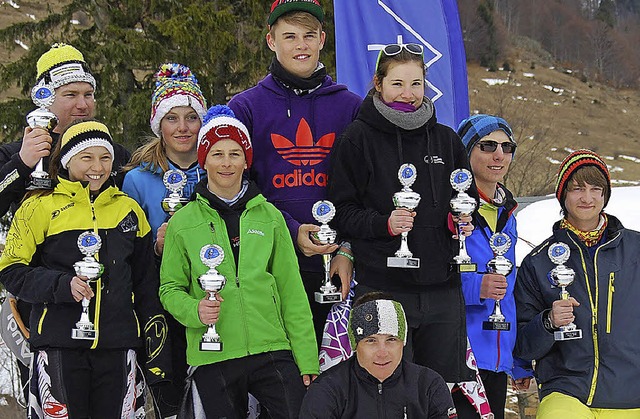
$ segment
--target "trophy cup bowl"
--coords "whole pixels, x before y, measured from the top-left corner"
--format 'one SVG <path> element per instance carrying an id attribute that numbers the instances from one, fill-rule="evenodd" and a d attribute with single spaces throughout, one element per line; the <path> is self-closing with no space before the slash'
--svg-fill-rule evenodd
<path id="1" fill-rule="evenodd" d="M 322 224 L 319 231 L 313 232 L 311 234 L 312 237 L 321 244 L 324 245 L 331 244 L 335 243 L 337 236 L 337 232 L 329 227 L 327 224 Z"/>
<path id="2" fill-rule="evenodd" d="M 41 128 L 50 132 L 57 126 L 58 120 L 55 114 L 44 108 L 39 108 L 30 112 L 26 117 L 29 127 L 34 128 Z M 29 190 L 37 190 L 41 189 L 48 190 L 52 189 L 53 185 L 48 173 L 44 169 L 44 162 L 42 157 L 37 163 L 33 171 L 30 176 L 30 181 L 26 189 Z"/>
<path id="3" fill-rule="evenodd" d="M 550 275 L 553 280 L 553 284 L 557 287 L 566 287 L 572 284 L 574 280 L 575 275 L 575 271 L 571 268 L 564 265 L 558 265 L 550 271 Z"/>
<path id="4" fill-rule="evenodd" d="M 183 197 L 182 193 L 183 189 L 187 182 L 186 174 L 182 171 L 177 169 L 172 169 L 165 172 L 163 176 L 163 182 L 165 186 L 170 193 L 169 195 L 163 199 L 161 204 L 164 211 L 170 214 L 174 213 L 188 203 L 188 198 Z"/>
<path id="5" fill-rule="evenodd" d="M 219 245 L 205 245 L 201 250 L 200 255 L 201 261 L 210 268 L 207 272 L 199 276 L 198 280 L 203 290 L 209 293 L 208 299 L 211 301 L 216 301 L 215 294 L 224 288 L 226 284 L 226 277 L 218 273 L 215 268 L 221 263 L 224 258 L 224 251 Z M 223 345 L 219 335 L 216 330 L 215 324 L 209 324 L 207 331 L 203 335 L 199 346 L 201 351 L 222 351 Z"/>
<path id="6" fill-rule="evenodd" d="M 503 256 L 499 255 L 487 263 L 487 267 L 490 272 L 505 276 L 507 276 L 511 271 L 513 266 L 512 262 Z"/>
<path id="7" fill-rule="evenodd" d="M 315 240 L 324 245 L 335 243 L 337 232 L 329 227 L 328 223 L 332 220 L 336 213 L 335 206 L 329 201 L 326 200 L 316 201 L 312 208 L 312 214 L 315 220 L 321 223 L 320 230 L 316 232 L 312 232 L 311 235 Z M 322 254 L 325 276 L 319 291 L 314 292 L 314 297 L 315 301 L 322 304 L 338 302 L 342 300 L 342 295 L 332 283 L 330 275 L 330 268 L 331 254 Z"/>
<path id="8" fill-rule="evenodd" d="M 414 191 L 410 188 L 415 182 L 417 178 L 417 170 L 413 164 L 406 163 L 400 166 L 398 173 L 398 178 L 403 188 L 394 194 L 392 198 L 395 209 L 404 209 L 408 211 L 413 212 L 419 204 L 421 198 L 420 194 Z M 395 252 L 394 257 L 387 257 L 387 267 L 402 268 L 411 268 L 416 269 L 420 267 L 420 258 L 413 257 L 413 253 L 408 249 L 408 232 L 404 231 L 400 234 L 401 238 L 400 248 Z"/>
<path id="9" fill-rule="evenodd" d="M 101 276 L 104 271 L 104 266 L 95 259 L 93 255 L 97 253 L 101 247 L 101 238 L 95 233 L 91 231 L 81 233 L 77 242 L 79 250 L 86 256 L 80 261 L 76 262 L 73 266 L 77 276 L 83 276 L 88 278 L 87 283 L 97 280 Z M 83 340 L 94 340 L 97 336 L 97 332 L 89 317 L 89 300 L 85 298 L 81 299 L 82 311 L 80 319 L 76 324 L 76 328 L 72 328 L 72 339 Z"/>
<path id="10" fill-rule="evenodd" d="M 570 254 L 570 248 L 564 243 L 560 242 L 556 242 L 549 247 L 548 251 L 548 255 L 551 261 L 558 265 L 550 271 L 548 275 L 548 279 L 554 287 L 560 287 L 562 290 L 560 294 L 561 299 L 566 300 L 570 297 L 569 293 L 565 288 L 573 283 L 575 276 L 575 271 L 571 268 L 564 265 L 565 262 L 569 260 Z M 577 328 L 578 327 L 572 322 L 567 325 L 559 327 L 559 330 L 553 332 L 555 341 L 562 341 L 578 339 L 582 339 L 582 330 Z"/>

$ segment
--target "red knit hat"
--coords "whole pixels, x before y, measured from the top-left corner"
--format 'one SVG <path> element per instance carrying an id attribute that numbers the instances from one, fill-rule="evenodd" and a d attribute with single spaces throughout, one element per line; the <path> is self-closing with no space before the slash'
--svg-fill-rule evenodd
<path id="1" fill-rule="evenodd" d="M 572 175 L 579 169 L 586 166 L 593 166 L 599 169 L 604 176 L 607 182 L 608 189 L 605 193 L 604 207 L 607 205 L 611 192 L 611 181 L 609 172 L 606 164 L 599 155 L 592 151 L 587 149 L 581 149 L 573 152 L 566 157 L 560 166 L 556 183 L 556 197 L 563 207 L 562 196 L 568 182 Z"/>
<path id="2" fill-rule="evenodd" d="M 198 140 L 197 156 L 199 165 L 204 169 L 205 161 L 208 154 L 212 146 L 217 142 L 221 140 L 230 139 L 238 143 L 244 151 L 247 168 L 251 167 L 253 155 L 253 150 L 248 130 L 244 124 L 236 118 L 232 110 L 227 105 L 215 105 L 210 108 L 204 117 L 203 125 L 199 131 Z"/>

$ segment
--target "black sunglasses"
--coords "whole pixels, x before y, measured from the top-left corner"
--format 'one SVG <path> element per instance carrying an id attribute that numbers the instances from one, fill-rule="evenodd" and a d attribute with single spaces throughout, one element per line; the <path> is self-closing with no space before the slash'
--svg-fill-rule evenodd
<path id="1" fill-rule="evenodd" d="M 490 141 L 480 141 L 478 144 L 479 148 L 484 152 L 495 152 L 499 143 L 503 151 L 506 154 L 511 154 L 515 152 L 517 145 L 514 143 L 509 141 L 500 143 L 494 141 L 488 140 Z"/>

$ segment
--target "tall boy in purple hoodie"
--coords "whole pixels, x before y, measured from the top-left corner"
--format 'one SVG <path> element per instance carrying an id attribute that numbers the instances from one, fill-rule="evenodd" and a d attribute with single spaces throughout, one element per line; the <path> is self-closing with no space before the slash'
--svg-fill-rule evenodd
<path id="1" fill-rule="evenodd" d="M 308 234 L 319 229 L 312 215 L 312 207 L 315 202 L 326 198 L 326 190 L 330 151 L 336 138 L 356 116 L 362 99 L 344 86 L 333 82 L 319 58 L 319 52 L 323 47 L 326 35 L 322 28 L 324 12 L 317 0 L 275 0 L 272 5 L 268 20 L 269 30 L 266 36 L 267 45 L 275 54 L 266 77 L 255 86 L 233 97 L 228 105 L 249 130 L 253 141 L 255 157 L 250 176 L 255 180 L 264 196 L 283 212 L 297 250 L 301 274 L 313 313 L 316 336 L 320 345 L 324 325 L 330 304 L 319 304 L 314 301 L 314 292 L 319 290 L 324 278 L 323 264 L 320 254 L 337 252 L 331 263 L 331 273 L 340 275 L 343 299 L 347 295 L 353 267 L 350 245 L 321 245 L 312 241 Z"/>

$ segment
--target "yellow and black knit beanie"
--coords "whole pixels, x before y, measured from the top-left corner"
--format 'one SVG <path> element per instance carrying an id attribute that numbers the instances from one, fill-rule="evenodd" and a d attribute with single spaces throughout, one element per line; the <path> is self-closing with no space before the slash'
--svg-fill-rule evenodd
<path id="1" fill-rule="evenodd" d="M 41 56 L 37 62 L 37 72 L 36 85 L 43 83 L 52 85 L 54 89 L 67 84 L 75 82 L 86 82 L 92 85 L 95 90 L 96 82 L 87 65 L 81 52 L 72 46 L 64 43 L 56 43 L 46 52 Z"/>
<path id="2" fill-rule="evenodd" d="M 107 127 L 102 123 L 95 121 L 83 121 L 68 127 L 61 137 L 61 166 L 66 169 L 71 158 L 87 148 L 94 146 L 101 146 L 106 148 L 114 158 L 113 140 Z"/>

